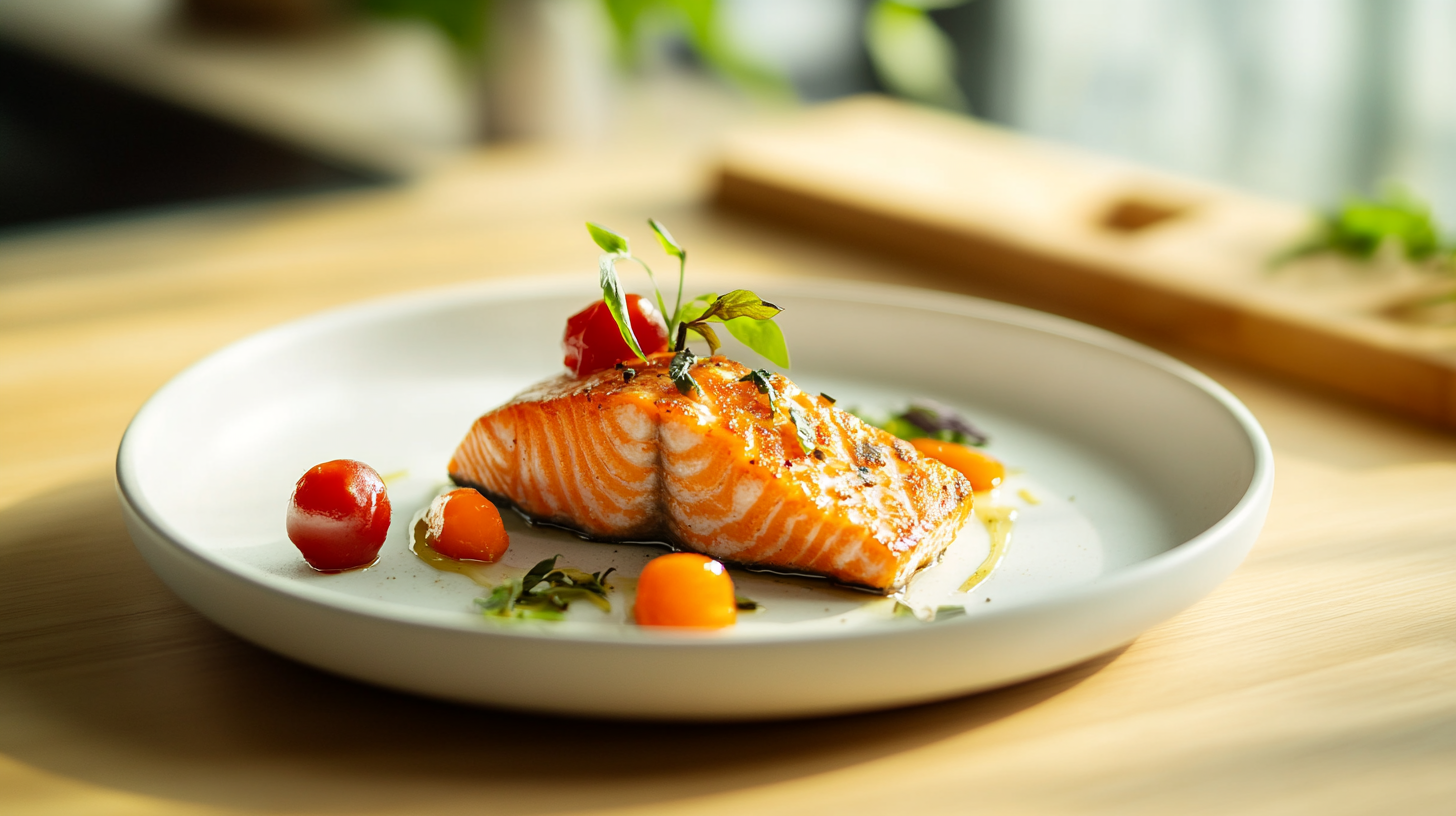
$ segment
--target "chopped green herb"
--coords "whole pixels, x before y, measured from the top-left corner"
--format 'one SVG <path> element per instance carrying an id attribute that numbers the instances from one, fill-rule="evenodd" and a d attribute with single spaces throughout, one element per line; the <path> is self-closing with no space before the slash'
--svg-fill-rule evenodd
<path id="1" fill-rule="evenodd" d="M 701 391 L 700 387 L 691 374 L 691 368 L 697 361 L 696 356 L 689 350 L 684 348 L 678 351 L 673 358 L 669 367 L 669 374 L 680 394 L 686 396 L 695 391 Z"/>
<path id="2" fill-rule="evenodd" d="M 772 384 L 771 373 L 763 369 L 753 371 L 741 378 L 738 382 L 753 382 L 756 386 L 759 393 L 767 396 L 772 417 L 776 412 L 777 393 Z"/>
<path id="3" fill-rule="evenodd" d="M 795 426 L 797 439 L 804 453 L 811 454 L 817 447 L 812 425 L 808 418 L 796 403 L 786 400 L 788 407 L 788 415 Z"/>

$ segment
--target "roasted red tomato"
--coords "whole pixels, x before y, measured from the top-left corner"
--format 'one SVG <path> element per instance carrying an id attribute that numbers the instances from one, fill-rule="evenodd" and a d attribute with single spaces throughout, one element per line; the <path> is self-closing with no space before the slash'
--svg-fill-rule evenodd
<path id="1" fill-rule="evenodd" d="M 333 460 L 316 466 L 305 473 L 296 483 L 287 513 L 287 534 L 311 567 L 324 572 L 337 572 L 370 565 L 375 561 L 388 531 L 391 509 L 384 482 L 377 472 L 367 464 L 352 460 Z"/>
<path id="2" fill-rule="evenodd" d="M 577 376 L 585 376 L 611 367 L 619 362 L 632 359 L 636 357 L 622 336 L 605 302 L 598 301 L 568 319 L 563 340 L 566 367 Z M 669 350 L 669 341 L 664 320 L 650 301 L 635 294 L 626 295 L 629 319 L 633 333 L 644 353 L 651 354 Z"/>
<path id="3" fill-rule="evenodd" d="M 427 543 L 438 553 L 452 559 L 496 562 L 503 556 L 509 545 L 509 537 L 497 508 L 476 490 L 471 488 L 460 488 L 437 497 L 432 503 L 425 516 Z"/>

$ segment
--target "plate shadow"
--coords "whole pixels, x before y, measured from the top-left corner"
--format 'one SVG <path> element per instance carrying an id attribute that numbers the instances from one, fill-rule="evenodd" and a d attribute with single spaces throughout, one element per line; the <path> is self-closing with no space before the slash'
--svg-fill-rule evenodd
<path id="1" fill-rule="evenodd" d="M 399 807 L 418 812 L 489 802 L 492 807 L 551 813 L 583 808 L 643 805 L 773 784 L 873 761 L 972 731 L 1051 699 L 1115 661 L 1121 650 L 1052 675 L 1008 688 L 938 703 L 861 715 L 763 723 L 697 724 L 612 722 L 546 717 L 454 705 L 387 691 L 316 671 L 253 646 L 215 627 L 176 598 L 150 571 L 129 540 L 110 478 L 94 478 L 34 497 L 0 513 L 0 723 L 0 750 L 19 761 L 73 779 L 171 800 L 262 809 L 355 812 Z"/>

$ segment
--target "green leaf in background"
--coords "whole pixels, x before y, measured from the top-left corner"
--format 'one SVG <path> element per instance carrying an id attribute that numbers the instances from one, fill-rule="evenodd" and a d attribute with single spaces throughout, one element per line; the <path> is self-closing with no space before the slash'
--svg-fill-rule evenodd
<path id="1" fill-rule="evenodd" d="M 779 326 L 773 320 L 758 320 L 747 317 L 740 317 L 725 322 L 725 326 L 730 334 L 756 353 L 783 368 L 790 368 L 790 359 L 785 339 Z"/>
<path id="2" fill-rule="evenodd" d="M 487 39 L 487 29 L 490 23 L 493 0 L 356 0 L 358 9 L 367 14 L 383 18 L 420 20 L 442 33 L 465 56 L 479 56 Z"/>
<path id="3" fill-rule="evenodd" d="M 691 374 L 690 369 L 697 361 L 696 357 L 690 350 L 682 349 L 674 356 L 669 367 L 669 374 L 680 394 L 686 396 L 695 391 L 701 391 L 700 387 Z"/>
<path id="4" fill-rule="evenodd" d="M 594 242 L 605 252 L 615 255 L 622 256 L 630 255 L 629 243 L 627 238 L 597 224 L 590 222 L 586 222 L 587 229 Z"/>
<path id="5" fill-rule="evenodd" d="M 969 105 L 956 82 L 957 60 L 954 41 L 928 16 L 928 9 L 960 5 L 956 1 L 912 0 L 878 0 L 870 9 L 864 21 L 864 39 L 875 73 L 890 90 L 909 99 L 957 111 L 966 111 Z"/>
<path id="6" fill-rule="evenodd" d="M 1453 247 L 1443 245 L 1439 229 L 1429 208 L 1425 203 L 1405 189 L 1394 185 L 1386 188 L 1383 197 L 1375 199 L 1350 198 L 1337 210 L 1322 216 L 1312 235 L 1271 258 L 1270 266 L 1276 268 L 1294 260 L 1318 254 L 1336 254 L 1358 259 L 1370 259 L 1386 244 L 1393 243 L 1408 260 L 1419 263 L 1453 251 Z"/>
<path id="7" fill-rule="evenodd" d="M 665 28 L 678 30 L 701 61 L 715 73 L 749 91 L 776 98 L 793 98 L 792 87 L 780 74 L 746 57 L 726 34 L 716 0 L 602 0 L 617 37 L 618 55 L 623 65 L 630 67 L 637 65 L 639 40 L 643 33 L 659 31 Z"/>
<path id="8" fill-rule="evenodd" d="M 599 278 L 604 300 L 619 329 L 620 333 L 630 349 L 640 358 L 646 358 L 632 331 L 626 305 L 625 296 L 615 269 L 615 262 L 619 256 L 612 254 L 602 254 L 599 259 Z"/>
<path id="9" fill-rule="evenodd" d="M 685 260 L 685 251 L 673 238 L 664 225 L 654 219 L 649 218 L 648 223 L 667 254 L 675 256 L 681 260 Z"/>

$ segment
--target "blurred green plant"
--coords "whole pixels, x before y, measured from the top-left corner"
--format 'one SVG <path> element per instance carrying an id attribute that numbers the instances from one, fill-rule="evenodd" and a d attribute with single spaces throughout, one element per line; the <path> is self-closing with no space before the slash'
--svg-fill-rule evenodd
<path id="1" fill-rule="evenodd" d="M 955 44 L 931 18 L 930 11 L 962 5 L 968 0 L 876 0 L 866 13 L 861 33 L 874 70 L 883 85 L 892 93 L 921 103 L 966 112 L 967 102 L 956 81 L 957 62 Z M 777 98 L 793 96 L 792 87 L 783 75 L 744 56 L 730 41 L 723 27 L 720 4 L 715 0 L 600 0 L 615 36 L 619 60 L 625 68 L 639 65 L 643 37 L 662 30 L 676 30 L 707 69 L 750 92 Z M 468 59 L 480 58 L 487 42 L 494 0 L 354 0 L 362 13 L 376 17 L 419 20 L 437 29 Z"/>
<path id="2" fill-rule="evenodd" d="M 1456 245 L 1444 242 L 1429 206 L 1406 189 L 1397 185 L 1387 185 L 1381 197 L 1372 199 L 1350 197 L 1338 209 L 1321 215 L 1313 232 L 1305 238 L 1274 256 L 1270 262 L 1271 268 L 1277 268 L 1296 260 L 1316 255 L 1333 254 L 1369 261 L 1384 247 L 1393 245 L 1402 256 L 1414 263 L 1422 263 L 1449 268 L 1456 257 Z"/>
<path id="3" fill-rule="evenodd" d="M 743 56 L 728 40 L 724 33 L 718 3 L 714 0 L 601 0 L 616 35 L 619 60 L 626 67 L 635 67 L 639 62 L 641 37 L 654 24 L 664 24 L 677 28 L 693 51 L 706 67 L 728 80 L 752 92 L 770 96 L 792 96 L 792 89 L 786 79 L 778 73 Z"/>
<path id="4" fill-rule="evenodd" d="M 437 29 L 461 53 L 469 57 L 478 56 L 483 49 L 491 16 L 492 0 L 356 0 L 357 8 L 364 14 L 382 18 L 419 20 Z"/>
<path id="5" fill-rule="evenodd" d="M 864 19 L 863 36 L 875 72 L 883 85 L 895 94 L 926 104 L 968 113 L 967 101 L 956 81 L 957 59 L 954 41 L 930 18 L 929 11 L 962 5 L 967 0 L 876 0 Z"/>

